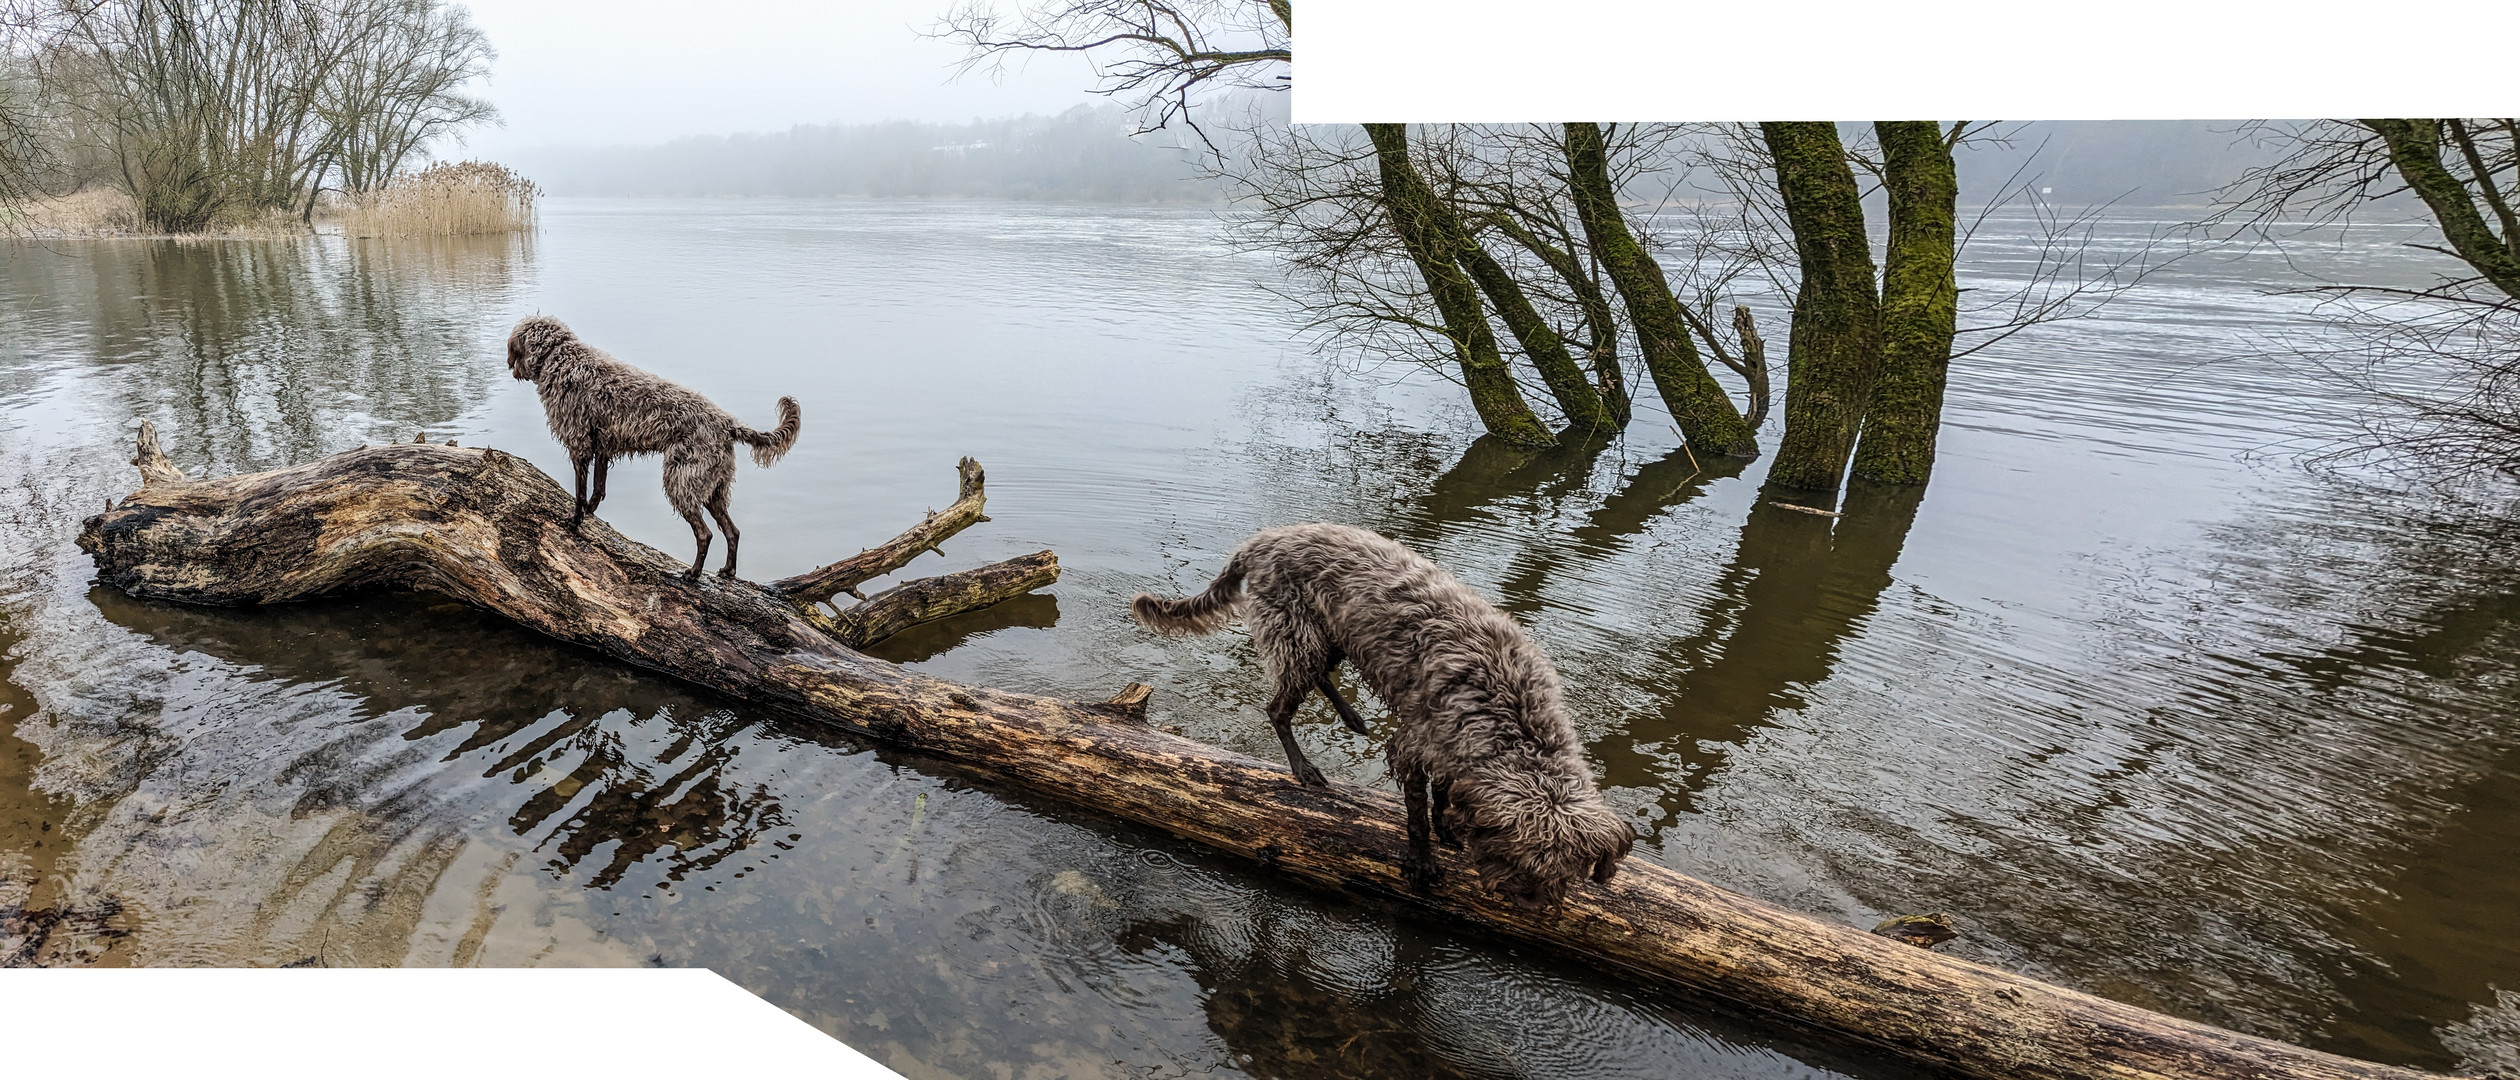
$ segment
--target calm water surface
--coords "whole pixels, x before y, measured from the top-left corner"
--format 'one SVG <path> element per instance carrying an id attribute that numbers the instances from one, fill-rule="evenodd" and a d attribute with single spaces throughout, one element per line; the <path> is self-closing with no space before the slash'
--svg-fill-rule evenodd
<path id="1" fill-rule="evenodd" d="M 1435 556 L 1520 617 L 1563 665 L 1607 793 L 1647 837 L 1637 855 L 1836 921 L 1948 910 L 1967 934 L 1946 950 L 2162 1010 L 2351 1054 L 2435 1068 L 2520 1067 L 2519 563 L 2497 508 L 2290 467 L 2282 448 L 2337 432 L 2349 409 L 2284 365 L 2242 359 L 2309 327 L 2296 268 L 2276 256 L 2190 258 L 2094 319 L 2044 328 L 1958 362 L 1941 471 L 1926 496 L 1856 491 L 1839 522 L 1753 506 L 1762 465 L 1699 468 L 1655 415 L 1612 446 L 1529 455 L 1482 443 L 1456 392 L 1434 379 L 1316 358 L 1262 282 L 1270 264 L 1221 252 L 1205 213 L 985 205 L 556 200 L 532 242 L 0 243 L 0 915 L 0 963 L 180 965 L 707 965 L 914 1076 L 1899 1077 L 1861 1050 L 1536 957 L 1383 907 L 1289 887 L 1242 863 L 642 674 L 425 595 L 247 611 L 175 608 L 99 588 L 73 541 L 80 519 L 133 488 L 128 426 L 149 417 L 196 475 L 268 468 L 417 433 L 509 449 L 566 476 L 533 397 L 500 363 L 503 329 L 535 310 L 766 425 L 780 393 L 804 403 L 803 441 L 776 469 L 743 467 L 734 502 L 749 576 L 767 580 L 858 550 L 951 500 L 959 455 L 989 467 L 992 519 L 914 567 L 931 574 L 1050 546 L 1068 571 L 1048 593 L 890 641 L 879 652 L 951 678 L 1082 698 L 1149 681 L 1158 723 L 1270 758 L 1259 671 L 1242 638 L 1154 640 L 1121 617 L 1130 592 L 1199 588 L 1242 535 L 1267 524 L 1321 518 L 1379 528 Z M 673 555 L 689 546 L 645 459 L 620 469 L 604 516 Z M 2426 265 L 2378 231 L 2293 255 L 2332 276 L 2420 280 Z M 1347 782 L 1385 784 L 1369 745 L 1312 715 L 1306 752 Z M 1963 284 L 1999 287 L 2027 248 L 1982 235 Z"/>

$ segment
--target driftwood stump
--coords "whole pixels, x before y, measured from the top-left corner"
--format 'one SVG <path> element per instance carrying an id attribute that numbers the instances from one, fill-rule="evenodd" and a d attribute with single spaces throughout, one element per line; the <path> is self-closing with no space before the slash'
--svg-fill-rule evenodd
<path id="1" fill-rule="evenodd" d="M 1133 688 L 1108 703 L 1088 703 L 960 685 L 868 658 L 836 639 L 808 602 L 835 594 L 855 571 L 810 575 L 812 586 L 678 578 L 683 565 L 594 521 L 572 533 L 569 494 L 531 464 L 494 450 L 406 444 L 350 451 L 291 468 L 214 480 L 190 481 L 165 458 L 144 426 L 139 450 L 143 489 L 88 521 L 79 539 L 107 583 L 144 598 L 223 605 L 293 602 L 379 584 L 435 591 L 498 612 L 547 635 L 797 717 L 908 747 L 1022 788 L 1191 839 L 1310 883 L 1394 898 L 1592 963 L 1733 999 L 1961 1075 L 2001 1079 L 2404 1080 L 2428 1074 L 2339 1057 L 2142 1010 L 1792 912 L 1632 858 L 1611 885 L 1580 884 L 1558 910 L 1528 911 L 1487 895 L 1457 852 L 1438 850 L 1442 882 L 1424 895 L 1404 887 L 1402 810 L 1396 795 L 1345 785 L 1305 788 L 1282 766 L 1175 737 L 1143 722 L 1144 694 Z M 971 467 L 965 501 L 978 519 L 977 468 Z"/>

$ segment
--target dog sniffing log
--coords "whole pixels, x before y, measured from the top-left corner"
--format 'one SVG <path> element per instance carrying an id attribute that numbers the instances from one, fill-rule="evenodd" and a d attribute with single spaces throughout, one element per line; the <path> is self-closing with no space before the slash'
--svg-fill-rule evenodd
<path id="1" fill-rule="evenodd" d="M 704 510 L 726 536 L 727 556 L 720 576 L 735 576 L 740 534 L 729 515 L 735 441 L 750 445 L 756 464 L 767 468 L 794 446 L 800 427 L 800 408 L 791 396 L 778 399 L 779 425 L 769 433 L 752 429 L 699 393 L 625 363 L 584 342 L 556 318 L 535 315 L 517 323 L 507 341 L 508 364 L 514 378 L 534 382 L 552 433 L 570 453 L 575 474 L 576 502 L 572 527 L 594 512 L 604 499 L 608 467 L 615 456 L 663 453 L 663 488 L 669 502 L 693 529 L 698 550 L 683 580 L 697 580 L 712 542 Z"/>
<path id="2" fill-rule="evenodd" d="M 1329 673 L 1345 659 L 1399 721 L 1386 753 L 1406 805 L 1409 879 L 1421 891 L 1434 883 L 1433 841 L 1438 831 L 1462 837 L 1484 883 L 1498 895 L 1528 902 L 1553 902 L 1585 875 L 1606 884 L 1634 842 L 1633 830 L 1599 797 L 1553 666 L 1517 624 L 1443 569 L 1392 540 L 1364 530 L 1324 523 L 1266 529 L 1243 542 L 1205 593 L 1178 600 L 1139 594 L 1131 607 L 1140 624 L 1169 635 L 1213 633 L 1241 613 L 1276 688 L 1266 709 L 1297 778 L 1308 785 L 1328 783 L 1294 741 L 1291 722 L 1296 709 L 1316 688 L 1328 698 L 1347 726 L 1363 734 L 1366 726 L 1332 684 Z"/>

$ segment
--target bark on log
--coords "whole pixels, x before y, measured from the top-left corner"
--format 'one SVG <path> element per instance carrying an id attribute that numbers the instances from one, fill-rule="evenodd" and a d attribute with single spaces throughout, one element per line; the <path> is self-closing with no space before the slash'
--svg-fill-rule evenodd
<path id="1" fill-rule="evenodd" d="M 411 444 L 367 448 L 276 471 L 199 482 L 182 479 L 143 438 L 144 489 L 87 522 L 79 540 L 106 582 L 139 596 L 213 605 L 296 601 L 379 584 L 429 589 L 499 612 L 543 633 L 782 712 L 900 745 L 1030 791 L 1164 830 L 1316 884 L 1404 900 L 1486 929 L 1649 978 L 1720 995 L 1964 1075 L 2009 1080 L 2232 1080 L 2408 1080 L 2428 1074 L 2348 1059 L 2166 1016 L 1827 923 L 1632 858 L 1611 885 L 1578 885 L 1562 909 L 1529 911 L 1488 896 L 1457 851 L 1437 850 L 1442 880 L 1425 895 L 1404 889 L 1402 808 L 1396 795 L 1345 785 L 1308 789 L 1277 764 L 1202 745 L 1126 718 L 1127 704 L 1095 704 L 967 686 L 921 675 L 856 653 L 817 629 L 801 607 L 765 587 L 708 576 L 683 584 L 681 563 L 593 522 L 572 533 L 569 495 L 532 465 L 498 451 Z"/>
<path id="2" fill-rule="evenodd" d="M 959 488 L 957 500 L 941 513 L 931 512 L 921 523 L 890 540 L 845 559 L 808 572 L 772 582 L 769 589 L 799 603 L 823 602 L 844 591 L 863 601 L 855 586 L 903 567 L 925 551 L 940 550 L 941 543 L 971 525 L 989 520 L 983 513 L 985 505 L 984 473 L 979 463 L 967 456 L 958 462 Z"/>

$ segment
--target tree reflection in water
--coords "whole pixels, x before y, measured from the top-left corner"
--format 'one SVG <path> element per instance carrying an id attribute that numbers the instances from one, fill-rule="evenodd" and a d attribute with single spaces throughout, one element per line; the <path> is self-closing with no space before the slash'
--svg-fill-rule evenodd
<path id="1" fill-rule="evenodd" d="M 111 621 L 178 650 L 213 656 L 275 681 L 324 683 L 356 700 L 361 713 L 410 719 L 390 736 L 410 744 L 450 745 L 437 759 L 521 789 L 505 824 L 563 875 L 600 850 L 606 858 L 584 877 L 588 888 L 610 888 L 633 865 L 652 858 L 664 885 L 706 872 L 787 824 L 785 810 L 765 789 L 729 790 L 718 771 L 733 756 L 725 741 L 750 723 L 718 700 L 520 631 L 499 618 L 422 594 L 376 594 L 349 602 L 241 613 L 138 601 L 101 587 L 92 596 Z M 410 762 L 405 754 L 375 752 L 384 733 L 373 731 L 301 748 L 270 780 L 301 789 L 293 810 L 301 814 L 336 806 L 360 806 L 366 830 L 399 841 L 425 830 L 439 796 L 427 786 L 394 783 Z M 633 745 L 626 736 L 643 730 L 655 737 Z"/>

